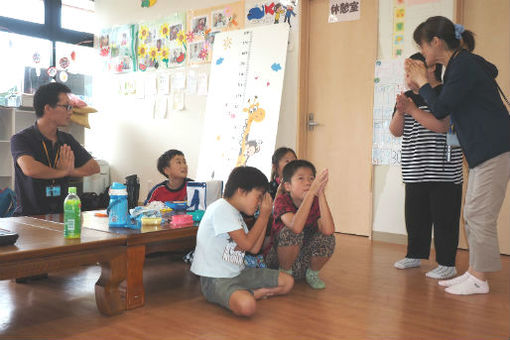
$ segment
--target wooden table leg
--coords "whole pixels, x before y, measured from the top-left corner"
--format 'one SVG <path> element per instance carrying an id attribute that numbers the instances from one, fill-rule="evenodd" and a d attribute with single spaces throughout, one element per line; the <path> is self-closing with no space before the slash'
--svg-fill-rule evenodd
<path id="1" fill-rule="evenodd" d="M 145 245 L 140 245 L 136 246 L 131 246 L 127 248 L 127 267 L 126 290 L 126 309 L 130 310 L 135 308 L 142 307 L 145 302 L 143 279 L 143 270 L 145 258 Z"/>
<path id="2" fill-rule="evenodd" d="M 120 288 L 120 284 L 126 279 L 126 255 L 125 251 L 121 251 L 117 256 L 110 258 L 104 262 L 101 263 L 101 275 L 95 286 L 95 294 L 97 306 L 100 312 L 106 315 L 113 315 L 122 313 L 125 309 L 125 297 Z"/>

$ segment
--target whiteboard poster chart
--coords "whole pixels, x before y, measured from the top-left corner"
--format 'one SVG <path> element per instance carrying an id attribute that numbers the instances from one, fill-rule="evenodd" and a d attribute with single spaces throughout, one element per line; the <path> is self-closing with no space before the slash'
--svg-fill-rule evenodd
<path id="1" fill-rule="evenodd" d="M 202 180 L 216 179 L 226 181 L 232 169 L 237 166 L 245 165 L 259 168 L 269 179 L 271 170 L 271 158 L 275 147 L 283 86 L 289 29 L 288 25 L 269 25 L 234 31 L 218 33 L 214 42 L 203 134 L 197 171 L 197 179 Z"/>

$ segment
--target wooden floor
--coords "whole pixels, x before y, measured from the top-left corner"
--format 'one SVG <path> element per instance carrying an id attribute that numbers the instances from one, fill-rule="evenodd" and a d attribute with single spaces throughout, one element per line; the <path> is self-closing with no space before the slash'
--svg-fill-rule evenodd
<path id="1" fill-rule="evenodd" d="M 324 291 L 314 291 L 303 282 L 298 282 L 290 295 L 259 301 L 256 316 L 249 319 L 235 317 L 230 312 L 206 302 L 201 295 L 198 280 L 188 271 L 188 265 L 168 255 L 147 259 L 145 273 L 146 307 L 126 312 L 120 316 L 104 317 L 97 312 L 94 297 L 94 284 L 99 276 L 99 267 L 86 267 L 76 270 L 51 274 L 49 279 L 28 284 L 19 284 L 9 281 L 0 281 L 0 338 L 142 339 L 407 339 L 510 339 L 510 257 L 503 257 L 503 271 L 491 276 L 490 295 L 463 297 L 447 295 L 434 280 L 425 278 L 424 274 L 435 265 L 430 261 L 425 261 L 420 268 L 403 271 L 393 268 L 392 263 L 404 255 L 405 246 L 379 242 L 372 242 L 366 238 L 346 235 L 337 235 L 337 248 L 333 258 L 323 271 L 322 276 L 328 285 Z M 468 252 L 459 251 L 457 266 L 462 272 L 467 266 Z"/>

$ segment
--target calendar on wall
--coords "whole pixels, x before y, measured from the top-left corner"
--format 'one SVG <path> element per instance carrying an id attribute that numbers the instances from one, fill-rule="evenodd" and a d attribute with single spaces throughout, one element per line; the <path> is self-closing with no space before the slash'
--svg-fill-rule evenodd
<path id="1" fill-rule="evenodd" d="M 197 174 L 197 178 L 201 180 L 216 179 L 226 181 L 233 167 L 245 165 L 257 167 L 269 177 L 271 170 L 271 158 L 275 147 L 284 77 L 289 29 L 286 25 L 271 25 L 242 30 L 218 33 L 214 41 L 210 75 L 209 92 L 206 109 Z"/>

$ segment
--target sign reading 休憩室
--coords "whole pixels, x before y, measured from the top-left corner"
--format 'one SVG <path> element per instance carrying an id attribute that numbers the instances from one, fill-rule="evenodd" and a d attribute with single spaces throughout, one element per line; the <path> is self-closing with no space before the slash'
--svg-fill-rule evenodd
<path id="1" fill-rule="evenodd" d="M 328 22 L 333 23 L 345 21 L 351 21 L 360 19 L 360 6 L 361 0 L 329 0 L 329 11 Z"/>

